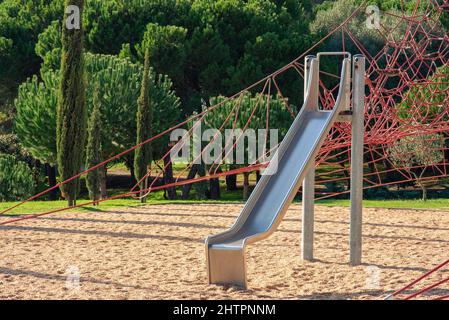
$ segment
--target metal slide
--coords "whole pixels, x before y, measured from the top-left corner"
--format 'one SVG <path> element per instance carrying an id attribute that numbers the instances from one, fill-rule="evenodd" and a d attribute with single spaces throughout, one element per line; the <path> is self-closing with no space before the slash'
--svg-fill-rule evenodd
<path id="1" fill-rule="evenodd" d="M 272 175 L 263 175 L 241 212 L 233 226 L 226 232 L 208 237 L 206 241 L 206 249 L 209 283 L 220 284 L 229 284 L 247 287 L 245 256 L 245 247 L 250 244 L 269 237 L 277 228 L 298 191 L 308 169 L 314 164 L 314 160 L 321 146 L 333 125 L 338 120 L 340 112 L 349 108 L 350 98 L 350 81 L 351 73 L 350 65 L 351 57 L 343 59 L 340 88 L 334 110 L 324 111 L 318 110 L 319 79 L 319 59 L 312 58 L 308 82 L 308 89 L 303 107 L 290 128 L 266 170 L 278 170 Z"/>

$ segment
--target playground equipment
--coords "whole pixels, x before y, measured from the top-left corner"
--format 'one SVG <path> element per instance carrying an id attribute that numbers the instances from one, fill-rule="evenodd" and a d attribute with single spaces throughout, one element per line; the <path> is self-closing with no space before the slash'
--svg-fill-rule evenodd
<path id="1" fill-rule="evenodd" d="M 417 180 L 410 169 L 425 171 L 422 180 L 432 180 L 449 176 L 449 165 L 446 155 L 443 160 L 425 164 L 415 163 L 401 166 L 393 163 L 388 155 L 391 147 L 396 141 L 407 137 L 421 135 L 423 140 L 431 142 L 437 140 L 442 142 L 436 148 L 440 152 L 447 154 L 448 136 L 444 133 L 449 130 L 449 108 L 448 79 L 449 38 L 441 22 L 443 15 L 449 12 L 447 1 L 431 0 L 427 1 L 417 0 L 411 13 L 401 4 L 402 12 L 382 12 L 381 28 L 375 31 L 384 41 L 375 52 L 364 46 L 364 42 L 352 30 L 364 22 L 366 5 L 362 4 L 338 26 L 294 60 L 222 102 L 216 104 L 133 147 L 126 150 L 22 202 L 0 212 L 5 214 L 27 202 L 34 200 L 113 161 L 123 158 L 142 145 L 156 141 L 166 140 L 173 131 L 180 128 L 190 128 L 193 122 L 201 123 L 207 116 L 221 111 L 223 122 L 217 129 L 223 131 L 234 124 L 238 118 L 244 118 L 245 128 L 254 121 L 254 110 L 264 108 L 268 115 L 272 106 L 259 98 L 265 95 L 279 98 L 294 120 L 296 115 L 290 107 L 297 104 L 290 99 L 294 92 L 287 92 L 282 85 L 293 80 L 306 79 L 307 69 L 301 61 L 313 51 L 318 51 L 326 41 L 341 42 L 342 51 L 352 50 L 362 53 L 366 58 L 365 126 L 364 135 L 364 158 L 367 166 L 363 176 L 364 182 L 363 189 L 376 192 L 376 188 L 409 183 Z M 324 199 L 349 193 L 350 180 L 349 169 L 353 140 L 362 138 L 351 133 L 353 129 L 348 122 L 336 122 L 316 158 L 316 166 L 323 165 L 330 169 L 314 175 L 312 168 L 305 174 L 304 199 L 305 214 L 304 245 L 311 245 L 310 237 L 313 224 L 306 222 L 313 219 L 313 176 L 319 185 L 336 185 L 337 187 L 316 191 L 316 199 Z M 175 145 L 157 160 L 161 165 L 152 166 L 142 180 L 148 179 L 148 188 L 140 190 L 141 181 L 137 182 L 131 190 L 108 198 L 81 204 L 74 208 L 119 198 L 132 197 L 168 188 L 173 188 L 202 181 L 261 170 L 267 164 L 260 162 L 255 164 L 228 170 L 220 168 L 224 161 L 218 159 L 202 177 L 188 176 L 194 161 L 186 161 L 184 170 L 176 177 L 161 184 L 164 171 L 172 162 L 170 156 L 172 150 L 181 148 L 181 143 Z M 336 103 L 338 85 L 330 85 L 320 82 L 319 100 L 324 110 L 330 110 Z M 240 111 L 242 97 L 249 93 L 257 96 L 258 102 L 246 107 L 245 116 Z M 60 209 L 1 222 L 3 225 L 26 219 L 31 219 L 66 210 Z M 312 248 L 304 247 L 303 258 L 310 261 Z M 183 138 L 187 140 L 193 136 L 191 128 Z M 267 116 L 265 128 L 270 129 L 271 125 Z M 227 111 L 222 111 L 225 104 L 231 105 Z M 352 233 L 354 239 L 357 231 L 354 227 Z M 213 143 L 213 138 L 205 149 Z M 352 260 L 357 263 L 357 255 Z M 235 149 L 235 145 L 228 148 Z"/>
<path id="2" fill-rule="evenodd" d="M 442 263 L 434 268 L 430 270 L 409 284 L 389 295 L 384 300 L 391 300 L 397 298 L 400 294 L 405 294 L 406 290 L 413 288 L 417 284 L 426 279 L 432 275 L 445 267 L 449 264 L 449 260 L 447 260 Z M 449 277 L 445 277 L 444 279 L 432 284 L 425 287 L 411 294 L 406 295 L 402 300 L 410 300 L 426 293 L 433 289 L 435 289 L 444 284 L 449 282 Z M 434 300 L 449 300 L 449 295 L 442 295 Z"/>
<path id="3" fill-rule="evenodd" d="M 337 183 L 341 185 L 351 185 L 350 263 L 357 266 L 361 261 L 361 207 L 362 189 L 371 190 L 380 187 L 412 182 L 416 180 L 410 169 L 426 171 L 422 178 L 432 180 L 449 176 L 447 152 L 449 121 L 448 69 L 449 63 L 449 37 L 441 22 L 443 16 L 449 12 L 448 0 L 419 0 L 414 2 L 412 12 L 401 2 L 402 12 L 382 12 L 381 28 L 375 32 L 383 42 L 381 48 L 375 51 L 364 46 L 368 43 L 354 31 L 364 23 L 366 4 L 361 4 L 348 18 L 309 49 L 288 64 L 226 100 L 231 105 L 220 130 L 243 115 L 239 111 L 241 98 L 248 92 L 284 98 L 285 107 L 289 108 L 289 96 L 282 86 L 282 77 L 288 72 L 305 79 L 306 104 L 289 132 L 291 139 L 285 139 L 278 153 L 279 174 L 286 177 L 285 183 L 275 176 L 262 178 L 235 225 L 226 233 L 209 238 L 206 248 L 210 282 L 246 284 L 245 258 L 244 251 L 246 245 L 269 236 L 277 227 L 295 192 L 303 181 L 302 259 L 313 260 L 314 208 L 315 184 Z M 316 85 L 320 56 L 307 58 L 304 66 L 301 60 L 331 39 L 336 43 L 341 40 L 341 50 L 353 50 L 364 54 L 366 58 L 366 74 L 361 71 L 365 63 L 365 58 L 354 56 L 352 110 L 348 110 L 350 93 L 341 90 L 336 100 L 338 86 L 328 88 L 320 81 L 319 100 L 324 110 L 330 110 L 334 106 L 332 112 L 318 111 Z M 185 179 L 185 174 L 192 166 L 192 162 L 172 181 L 160 184 L 164 169 L 171 163 L 170 150 L 159 159 L 161 166 L 152 166 L 143 179 L 149 178 L 148 189 L 139 191 L 140 181 L 128 192 L 68 208 L 64 208 L 0 221 L 1 226 L 114 199 L 137 196 L 144 192 L 150 192 L 263 169 L 265 164 L 260 163 L 226 171 L 219 171 L 221 162 L 211 166 L 205 176 Z M 438 151 L 445 153 L 444 160 L 433 163 L 406 165 L 401 167 L 391 162 L 388 156 L 390 146 L 401 138 L 420 135 L 427 141 L 442 139 Z M 194 121 L 202 122 L 206 115 L 223 107 L 224 102 L 214 105 L 141 143 L 126 150 L 0 213 L 5 214 L 25 203 L 36 199 L 59 187 L 130 153 L 142 145 L 166 138 L 174 129 L 185 128 Z M 348 193 L 348 187 L 316 193 L 318 200 Z M 258 103 L 246 110 L 248 116 L 244 119 L 247 124 L 251 122 L 256 108 L 270 108 Z M 341 81 L 339 89 L 349 88 L 350 76 L 342 71 L 346 81 Z M 315 165 L 327 165 L 332 170 L 315 174 Z M 362 151 L 367 166 L 363 175 L 364 183 L 362 187 Z M 361 89 L 365 80 L 368 90 Z M 349 68 L 350 60 L 346 60 L 345 68 Z M 290 165 L 290 158 L 295 158 L 294 165 Z M 350 162 L 352 175 L 347 174 Z M 193 136 L 190 129 L 185 138 Z M 172 149 L 181 147 L 177 143 Z M 363 111 L 363 97 L 366 105 Z M 303 143 L 303 149 L 297 145 Z"/>
<path id="4" fill-rule="evenodd" d="M 365 58 L 360 55 L 355 56 L 353 62 L 353 100 L 351 104 L 351 55 L 346 52 L 341 53 L 320 53 L 316 57 L 306 56 L 305 99 L 303 106 L 266 170 L 270 173 L 263 176 L 252 193 L 234 225 L 226 232 L 208 237 L 206 242 L 207 265 L 209 282 L 217 284 L 232 284 L 247 287 L 245 255 L 246 246 L 269 237 L 278 227 L 304 180 L 303 229 L 303 258 L 310 260 L 313 256 L 313 224 L 314 176 L 315 158 L 330 130 L 335 122 L 344 121 L 352 121 L 352 167 L 351 190 L 351 264 L 361 263 L 362 186 L 363 168 L 363 150 L 364 88 Z M 333 110 L 319 110 L 320 56 L 337 54 L 343 55 L 343 59 L 338 96 Z"/>

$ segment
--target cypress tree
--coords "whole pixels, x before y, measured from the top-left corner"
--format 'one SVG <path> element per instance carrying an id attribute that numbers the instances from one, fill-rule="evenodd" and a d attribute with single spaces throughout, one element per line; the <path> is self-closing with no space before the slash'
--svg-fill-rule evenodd
<path id="1" fill-rule="evenodd" d="M 151 126 L 152 128 L 153 109 L 149 99 L 150 91 L 150 76 L 149 53 L 148 48 L 145 52 L 144 73 L 142 78 L 141 91 L 138 101 L 137 120 L 137 136 L 136 145 L 150 138 L 152 133 Z M 148 143 L 135 150 L 134 165 L 134 171 L 135 177 L 138 181 L 142 179 L 148 171 L 148 167 L 152 159 L 152 151 L 151 144 Z M 141 191 L 147 187 L 148 179 L 145 179 L 139 186 Z M 141 201 L 146 202 L 146 198 L 142 198 Z"/>
<path id="2" fill-rule="evenodd" d="M 90 168 L 100 163 L 101 161 L 101 128 L 100 105 L 98 94 L 98 90 L 97 89 L 94 95 L 93 106 L 93 110 L 91 116 L 89 120 L 88 129 L 88 136 L 86 150 L 86 168 Z M 89 192 L 89 196 L 91 200 L 95 201 L 100 199 L 100 184 L 101 180 L 100 171 L 103 168 L 98 168 L 88 173 L 86 181 L 86 185 Z"/>
<path id="3" fill-rule="evenodd" d="M 58 96 L 57 121 L 57 158 L 58 168 L 61 180 L 66 180 L 79 173 L 82 165 L 85 146 L 86 124 L 85 80 L 84 75 L 83 42 L 82 11 L 83 13 L 84 0 L 65 0 L 65 9 L 75 6 L 79 9 L 79 24 L 75 27 L 69 28 L 67 21 L 71 20 L 72 14 L 66 10 L 63 21 L 62 36 L 61 81 Z M 68 183 L 61 187 L 62 192 L 68 201 L 69 206 L 76 205 L 76 198 L 79 186 L 79 178 Z"/>

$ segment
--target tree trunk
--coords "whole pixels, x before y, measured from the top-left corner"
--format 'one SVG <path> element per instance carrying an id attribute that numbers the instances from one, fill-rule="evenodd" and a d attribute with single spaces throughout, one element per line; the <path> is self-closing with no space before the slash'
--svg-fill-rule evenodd
<path id="1" fill-rule="evenodd" d="M 141 190 L 140 194 L 141 198 L 140 200 L 142 204 L 147 203 L 147 196 L 144 197 L 145 194 L 148 193 L 148 182 L 149 178 L 147 176 L 141 184 L 141 186 L 142 186 L 140 190 Z M 146 191 L 141 191 L 144 190 Z"/>
<path id="2" fill-rule="evenodd" d="M 107 169 L 106 165 L 99 168 L 100 174 L 100 187 L 101 199 L 105 199 L 108 197 L 107 190 Z"/>
<path id="3" fill-rule="evenodd" d="M 243 198 L 244 200 L 248 199 L 249 195 L 249 174 L 248 172 L 244 172 L 243 175 L 244 175 L 243 188 Z"/>
<path id="4" fill-rule="evenodd" d="M 421 184 L 422 192 L 422 199 L 424 202 L 428 200 L 427 194 L 427 190 L 426 186 L 422 185 Z"/>
<path id="5" fill-rule="evenodd" d="M 131 185 L 133 185 L 138 182 L 137 181 L 135 178 L 135 170 L 133 166 L 132 166 L 128 168 L 130 172 L 131 180 Z"/>
<path id="6" fill-rule="evenodd" d="M 207 198 L 207 192 L 208 194 L 207 185 L 207 181 L 200 181 L 194 184 L 194 186 L 195 192 L 196 190 L 197 199 L 202 200 L 208 199 Z M 198 176 L 202 177 L 206 176 L 206 173 L 204 165 L 200 164 L 198 166 Z"/>
<path id="7" fill-rule="evenodd" d="M 199 169 L 200 164 L 193 164 L 190 169 L 187 178 L 187 180 L 191 180 L 194 179 Z M 192 184 L 186 184 L 188 185 L 184 185 L 182 189 L 182 199 L 184 200 L 188 200 L 192 186 Z"/>
<path id="8" fill-rule="evenodd" d="M 212 178 L 214 179 L 210 179 L 210 199 L 215 200 L 221 199 L 220 198 L 220 183 L 219 178 Z M 217 173 L 221 173 L 222 172 L 221 168 L 218 168 Z"/>
<path id="9" fill-rule="evenodd" d="M 215 200 L 221 199 L 220 198 L 220 185 L 218 177 L 213 179 L 210 179 L 210 199 Z"/>
<path id="10" fill-rule="evenodd" d="M 76 201 L 74 198 L 73 200 L 70 194 L 67 194 L 68 207 L 72 207 L 76 205 Z"/>
<path id="11" fill-rule="evenodd" d="M 174 182 L 173 173 L 173 169 L 171 159 L 169 154 L 168 156 L 164 158 L 164 169 L 165 167 L 164 174 L 164 183 L 165 185 L 170 184 Z M 167 189 L 166 187 L 167 194 L 167 198 L 170 200 L 174 200 L 177 198 L 176 193 L 176 188 L 174 187 L 168 187 Z"/>
<path id="12" fill-rule="evenodd" d="M 55 186 L 57 184 L 56 177 L 56 167 L 50 165 L 49 163 L 45 164 L 49 185 L 50 188 Z M 56 201 L 57 199 L 57 189 L 55 188 L 49 192 L 49 200 L 52 201 Z"/>
<path id="13" fill-rule="evenodd" d="M 231 175 L 226 176 L 226 181 L 227 191 L 233 191 L 237 190 L 237 175 L 235 174 Z"/>

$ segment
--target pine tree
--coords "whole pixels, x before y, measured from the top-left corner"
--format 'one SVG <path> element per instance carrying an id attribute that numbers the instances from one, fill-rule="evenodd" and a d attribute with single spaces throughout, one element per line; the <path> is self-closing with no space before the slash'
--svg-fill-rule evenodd
<path id="1" fill-rule="evenodd" d="M 149 52 L 148 48 L 145 53 L 144 74 L 142 79 L 141 92 L 138 102 L 137 121 L 137 139 L 136 144 L 139 144 L 151 137 L 152 129 L 153 108 L 149 98 L 150 78 Z M 149 142 L 135 150 L 134 167 L 135 178 L 139 181 L 144 177 L 148 170 L 148 167 L 152 159 L 152 151 L 151 144 Z M 140 191 L 144 190 L 147 186 L 148 178 L 140 184 Z M 141 201 L 146 202 L 146 198 L 142 198 Z"/>
<path id="2" fill-rule="evenodd" d="M 97 165 L 101 162 L 101 126 L 100 103 L 98 95 L 98 91 L 97 89 L 94 95 L 93 105 L 93 109 L 92 114 L 89 120 L 88 129 L 88 136 L 86 150 L 86 168 L 90 168 Z M 100 190 L 101 176 L 100 170 L 103 168 L 98 168 L 88 173 L 86 181 L 86 185 L 89 192 L 89 196 L 91 200 L 95 201 L 100 199 Z"/>
<path id="3" fill-rule="evenodd" d="M 86 112 L 85 87 L 83 49 L 83 37 L 82 16 L 84 0 L 65 0 L 65 7 L 74 6 L 79 7 L 79 28 L 69 28 L 66 22 L 71 18 L 71 14 L 66 11 L 65 18 L 63 22 L 61 68 L 61 80 L 58 97 L 57 122 L 57 160 L 60 177 L 62 181 L 66 180 L 79 173 L 82 165 L 85 146 L 86 126 Z M 62 192 L 68 201 L 69 206 L 76 205 L 76 198 L 79 186 L 79 178 L 68 183 L 61 187 Z"/>

